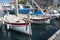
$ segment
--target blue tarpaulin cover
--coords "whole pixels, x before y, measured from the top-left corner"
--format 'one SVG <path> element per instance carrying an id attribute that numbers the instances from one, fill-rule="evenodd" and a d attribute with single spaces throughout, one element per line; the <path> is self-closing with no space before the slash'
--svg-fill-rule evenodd
<path id="1" fill-rule="evenodd" d="M 41 10 L 39 11 L 33 12 L 34 15 L 42 15 L 43 13 Z"/>
<path id="2" fill-rule="evenodd" d="M 30 9 L 25 8 L 23 9 L 18 9 L 18 12 L 23 14 L 27 14 L 28 13 Z M 9 10 L 10 14 L 15 14 L 16 10 L 14 8 L 13 10 Z"/>
<path id="3" fill-rule="evenodd" d="M 25 8 L 23 9 L 19 9 L 19 13 L 26 14 L 29 12 L 29 9 Z"/>
<path id="4" fill-rule="evenodd" d="M 26 14 L 31 10 L 33 9 L 25 8 L 23 9 L 18 9 L 19 13 Z M 44 13 L 40 10 L 35 12 L 34 12 L 31 14 L 38 15 L 42 15 Z M 15 14 L 16 10 L 14 9 L 12 10 L 10 10 L 10 14 Z"/>

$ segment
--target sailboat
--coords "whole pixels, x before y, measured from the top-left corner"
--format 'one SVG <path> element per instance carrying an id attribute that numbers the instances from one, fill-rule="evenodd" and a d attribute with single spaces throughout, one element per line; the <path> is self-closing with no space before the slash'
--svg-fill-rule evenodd
<path id="1" fill-rule="evenodd" d="M 42 10 L 36 11 L 37 12 L 32 12 L 31 10 L 35 10 L 35 8 L 31 7 L 29 6 L 31 5 L 25 5 L 19 4 L 19 9 L 18 10 L 21 17 L 25 20 L 27 20 L 28 19 L 27 14 L 29 11 L 30 8 L 30 16 L 31 23 L 41 24 L 44 23 L 50 24 L 50 17 L 49 16 L 45 16 Z"/>
<path id="2" fill-rule="evenodd" d="M 8 14 L 7 13 L 4 17 L 4 22 L 7 26 L 7 29 L 9 29 L 9 28 L 16 31 L 24 33 L 30 35 L 32 35 L 31 27 L 30 26 L 30 22 L 27 22 L 22 19 L 22 15 L 21 17 L 18 13 L 18 0 L 14 0 L 15 4 L 14 2 L 16 10 L 16 15 L 9 14 L 9 11 Z M 28 16 L 29 16 L 29 15 L 28 14 Z M 28 19 L 29 21 L 29 18 Z"/>

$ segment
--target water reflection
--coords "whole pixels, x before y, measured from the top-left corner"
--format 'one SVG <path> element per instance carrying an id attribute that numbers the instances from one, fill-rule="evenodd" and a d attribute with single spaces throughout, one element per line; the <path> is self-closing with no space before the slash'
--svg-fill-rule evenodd
<path id="1" fill-rule="evenodd" d="M 42 24 L 32 24 L 32 40 L 46 40 L 60 28 L 60 26 L 59 28 L 60 24 L 59 26 L 60 21 L 55 20 L 55 22 L 53 19 L 50 25 Z M 10 29 L 11 30 L 6 30 L 6 28 L 4 28 L 4 32 L 0 27 L 0 40 L 29 40 L 29 36 L 26 35 L 12 30 Z"/>

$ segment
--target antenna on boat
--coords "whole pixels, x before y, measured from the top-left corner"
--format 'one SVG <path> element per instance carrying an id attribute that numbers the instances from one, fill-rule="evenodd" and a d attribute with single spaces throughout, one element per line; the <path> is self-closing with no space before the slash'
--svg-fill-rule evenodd
<path id="1" fill-rule="evenodd" d="M 16 12 L 16 16 L 18 16 L 18 0 L 14 0 L 14 4 Z"/>

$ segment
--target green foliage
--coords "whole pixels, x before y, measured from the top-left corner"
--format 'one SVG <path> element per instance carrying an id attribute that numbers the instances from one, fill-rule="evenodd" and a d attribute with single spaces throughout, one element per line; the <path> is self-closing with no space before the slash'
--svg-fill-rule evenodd
<path id="1" fill-rule="evenodd" d="M 19 4 L 25 4 L 25 1 L 19 1 Z"/>

